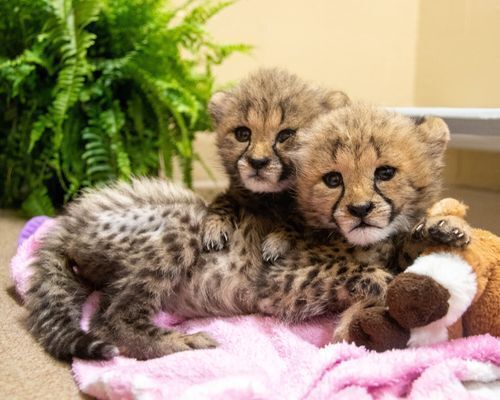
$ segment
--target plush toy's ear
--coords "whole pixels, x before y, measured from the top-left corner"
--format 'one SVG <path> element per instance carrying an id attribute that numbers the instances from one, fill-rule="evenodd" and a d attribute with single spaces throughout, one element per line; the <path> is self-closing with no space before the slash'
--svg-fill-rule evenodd
<path id="1" fill-rule="evenodd" d="M 464 218 L 467 212 L 468 206 L 461 202 L 453 198 L 446 198 L 441 200 L 436 203 L 429 209 L 427 213 L 429 217 L 440 216 L 454 216 Z"/>
<path id="2" fill-rule="evenodd" d="M 325 108 L 329 111 L 335 109 L 345 107 L 351 104 L 351 100 L 349 98 L 345 93 L 341 91 L 332 90 L 327 92 L 326 98 L 323 104 Z"/>
<path id="3" fill-rule="evenodd" d="M 437 155 L 442 155 L 444 152 L 450 139 L 450 133 L 447 124 L 439 117 L 430 116 L 428 117 L 423 117 L 416 121 L 417 129 L 419 135 L 424 142 L 428 144 L 433 153 Z"/>
<path id="4" fill-rule="evenodd" d="M 226 113 L 228 106 L 230 95 L 228 92 L 222 91 L 218 91 L 213 94 L 209 102 L 208 107 L 208 111 L 210 116 L 212 120 L 213 127 L 216 128 Z"/>

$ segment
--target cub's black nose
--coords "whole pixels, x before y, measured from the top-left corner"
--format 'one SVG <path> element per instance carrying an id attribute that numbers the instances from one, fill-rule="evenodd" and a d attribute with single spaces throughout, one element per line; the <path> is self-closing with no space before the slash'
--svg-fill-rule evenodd
<path id="1" fill-rule="evenodd" d="M 355 204 L 349 204 L 347 208 L 351 215 L 361 218 L 367 216 L 370 212 L 373 209 L 374 205 L 372 202 L 366 202 L 368 203 L 353 205 Z"/>
<path id="2" fill-rule="evenodd" d="M 260 159 L 248 158 L 248 161 L 253 168 L 257 170 L 258 170 L 265 167 L 266 166 L 270 163 L 270 158 L 262 158 Z"/>

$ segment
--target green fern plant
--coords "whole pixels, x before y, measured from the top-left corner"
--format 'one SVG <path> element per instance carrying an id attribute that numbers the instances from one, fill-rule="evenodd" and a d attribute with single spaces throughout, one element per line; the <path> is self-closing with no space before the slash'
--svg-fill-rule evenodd
<path id="1" fill-rule="evenodd" d="M 165 0 L 0 0 L 0 145 L 0 206 L 20 208 L 30 215 L 43 214 L 53 215 L 55 209 L 73 197 L 81 188 L 117 178 L 127 179 L 133 175 L 154 175 L 162 171 L 171 178 L 176 161 L 180 165 L 185 184 L 192 186 L 192 163 L 203 160 L 192 150 L 195 133 L 210 127 L 206 107 L 214 86 L 213 66 L 222 63 L 231 53 L 248 51 L 247 45 L 223 45 L 213 42 L 206 30 L 207 21 L 233 2 L 229 1 L 189 0 L 177 7 Z"/>

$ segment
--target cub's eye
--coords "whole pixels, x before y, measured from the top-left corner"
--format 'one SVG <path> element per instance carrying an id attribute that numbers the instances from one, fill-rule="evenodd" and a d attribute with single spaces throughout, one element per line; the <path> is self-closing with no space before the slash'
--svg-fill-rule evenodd
<path id="1" fill-rule="evenodd" d="M 342 183 L 342 175 L 338 172 L 329 172 L 323 176 L 323 180 L 326 185 L 331 188 L 339 187 Z"/>
<path id="2" fill-rule="evenodd" d="M 282 143 L 284 142 L 296 133 L 296 131 L 288 128 L 280 131 L 277 136 L 277 142 Z"/>
<path id="3" fill-rule="evenodd" d="M 393 178 L 397 170 L 393 167 L 385 165 L 385 166 L 378 167 L 375 171 L 375 178 L 378 180 L 387 181 Z"/>
<path id="4" fill-rule="evenodd" d="M 251 130 L 248 128 L 244 126 L 239 126 L 241 127 L 237 127 L 234 131 L 235 137 L 238 141 L 242 142 L 246 142 L 249 141 L 251 134 Z"/>

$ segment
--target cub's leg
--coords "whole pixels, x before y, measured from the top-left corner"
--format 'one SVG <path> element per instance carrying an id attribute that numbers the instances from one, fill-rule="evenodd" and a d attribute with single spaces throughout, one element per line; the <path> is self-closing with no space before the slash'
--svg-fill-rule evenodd
<path id="1" fill-rule="evenodd" d="M 203 332 L 192 334 L 186 334 L 170 329 L 164 329 L 156 326 L 152 321 L 153 316 L 160 310 L 162 304 L 172 292 L 172 286 L 167 272 L 161 269 L 151 269 L 143 268 L 116 285 L 111 293 L 107 293 L 104 298 L 98 314 L 93 322 L 92 331 L 100 338 L 116 345 L 122 355 L 143 360 L 162 356 L 176 352 L 194 349 L 211 348 L 216 346 L 216 342 Z"/>
<path id="2" fill-rule="evenodd" d="M 334 261 L 325 263 L 320 260 L 318 263 L 297 269 L 290 265 L 279 262 L 263 269 L 263 274 L 258 283 L 258 309 L 261 313 L 272 315 L 287 321 L 297 322 L 325 314 L 342 312 L 354 303 L 364 300 L 383 302 L 388 285 L 392 278 L 392 274 L 380 268 L 374 267 L 362 267 L 357 263 L 341 261 Z M 303 265 L 305 261 L 298 260 L 298 264 Z M 346 315 L 345 324 L 349 323 Z"/>
<path id="3" fill-rule="evenodd" d="M 369 308 L 382 306 L 385 302 L 385 299 L 388 287 L 394 276 L 382 268 L 372 266 L 366 268 L 366 270 L 360 274 L 356 273 L 347 279 L 344 285 L 344 289 L 347 290 L 352 301 L 350 306 L 341 314 L 333 335 L 333 342 L 345 341 L 350 342 L 354 341 L 352 334 L 352 327 L 354 322 Z M 370 336 L 371 332 L 367 330 L 365 334 Z"/>
<path id="4" fill-rule="evenodd" d="M 212 203 L 208 208 L 208 212 L 204 220 L 202 234 L 203 248 L 207 251 L 220 251 L 225 247 L 233 232 L 237 215 L 237 201 L 227 194 L 220 194 Z"/>
<path id="5" fill-rule="evenodd" d="M 262 244 L 262 255 L 265 262 L 275 262 L 293 248 L 295 241 L 296 233 L 293 232 L 291 228 L 285 228 L 282 230 L 277 230 L 270 233 L 266 236 Z"/>

